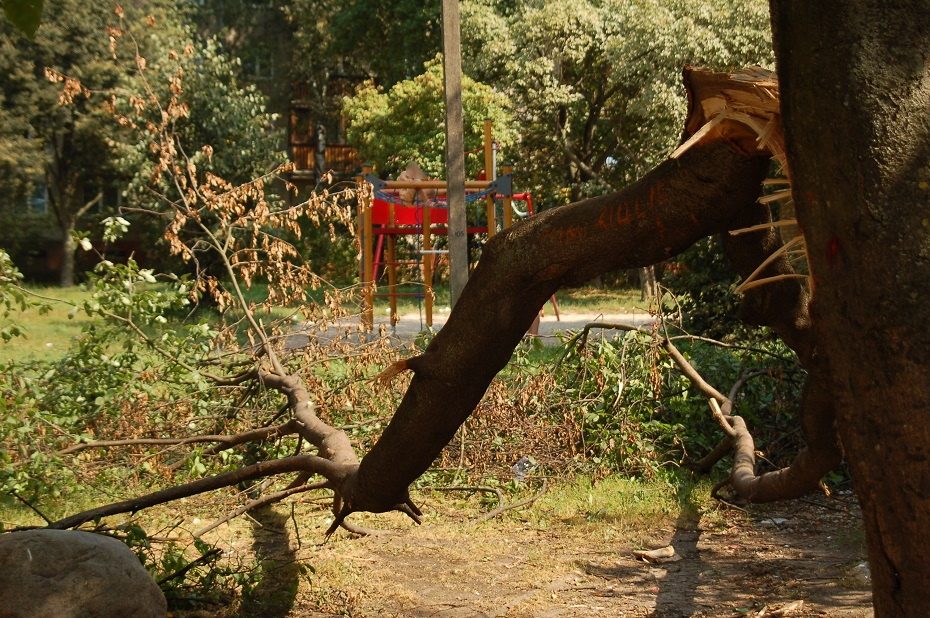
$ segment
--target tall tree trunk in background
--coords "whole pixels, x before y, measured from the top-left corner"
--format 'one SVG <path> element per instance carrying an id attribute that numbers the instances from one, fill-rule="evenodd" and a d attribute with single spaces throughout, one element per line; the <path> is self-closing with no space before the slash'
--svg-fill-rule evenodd
<path id="1" fill-rule="evenodd" d="M 930 183 L 930 4 L 924 1 L 853 0 L 843 3 L 802 0 L 772 0 L 771 5 L 789 160 L 796 210 L 807 244 L 814 289 L 812 315 L 819 355 L 827 361 L 837 404 L 838 426 L 864 515 L 877 616 L 930 616 L 930 432 Z"/>
<path id="2" fill-rule="evenodd" d="M 51 209 L 57 221 L 61 235 L 61 246 L 62 254 L 59 269 L 59 286 L 64 287 L 70 287 L 74 285 L 75 279 L 75 254 L 76 248 L 73 238 L 73 233 L 76 227 L 77 217 L 73 211 L 74 187 L 66 181 L 70 178 L 66 172 L 67 166 L 56 160 L 46 174 L 46 179 Z"/>
<path id="3" fill-rule="evenodd" d="M 316 174 L 316 180 L 319 182 L 325 174 L 329 171 L 327 166 L 326 155 L 327 140 L 326 129 L 322 122 L 317 124 L 315 129 L 316 139 L 316 146 L 314 150 L 314 167 Z"/>
<path id="4" fill-rule="evenodd" d="M 655 265 L 639 268 L 639 273 L 641 292 L 641 300 L 650 302 L 658 296 L 658 284 L 656 274 Z"/>
<path id="5" fill-rule="evenodd" d="M 103 199 L 103 192 L 99 193 L 92 199 L 73 211 L 73 199 L 70 191 L 56 191 L 55 212 L 59 223 L 62 235 L 62 258 L 60 270 L 59 283 L 61 287 L 69 287 L 75 284 L 76 245 L 73 235 L 79 221 L 96 205 Z"/>
<path id="6" fill-rule="evenodd" d="M 69 219 L 61 223 L 61 230 L 63 235 L 62 244 L 62 255 L 59 279 L 59 285 L 62 287 L 72 287 L 75 283 L 75 263 L 76 245 L 74 241 L 73 234 L 75 227 L 75 220 Z"/>

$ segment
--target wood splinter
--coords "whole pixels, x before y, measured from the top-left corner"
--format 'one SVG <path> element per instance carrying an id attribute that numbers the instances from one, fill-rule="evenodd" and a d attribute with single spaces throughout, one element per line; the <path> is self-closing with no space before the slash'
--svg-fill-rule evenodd
<path id="1" fill-rule="evenodd" d="M 376 376 L 375 380 L 378 385 L 385 387 L 389 386 L 395 377 L 406 370 L 414 371 L 414 367 L 411 366 L 412 361 L 418 357 L 410 357 L 412 358 L 403 359 L 396 361 L 389 366 Z"/>

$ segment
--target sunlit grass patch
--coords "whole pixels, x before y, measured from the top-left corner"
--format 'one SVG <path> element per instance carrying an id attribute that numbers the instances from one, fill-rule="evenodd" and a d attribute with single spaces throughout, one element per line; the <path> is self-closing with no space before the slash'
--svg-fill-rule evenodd
<path id="1" fill-rule="evenodd" d="M 589 523 L 600 525 L 607 524 L 628 531 L 654 529 L 683 517 L 697 517 L 709 501 L 710 486 L 704 482 L 696 484 L 689 479 L 668 479 L 647 480 L 618 476 L 612 476 L 595 482 L 589 476 L 579 476 L 555 488 L 540 499 L 533 508 L 534 516 L 541 520 L 573 525 Z"/>
<path id="2" fill-rule="evenodd" d="M 15 338 L 8 342 L 0 342 L 0 364 L 12 360 L 21 362 L 55 360 L 66 352 L 72 341 L 80 335 L 82 326 L 92 320 L 82 312 L 73 312 L 75 306 L 90 298 L 91 293 L 79 285 L 68 288 L 28 286 L 28 291 L 47 299 L 57 299 L 62 302 L 33 298 L 49 304 L 49 311 L 44 313 L 37 307 L 30 307 L 21 312 L 17 311 L 11 313 L 10 319 L 24 329 L 26 336 Z"/>

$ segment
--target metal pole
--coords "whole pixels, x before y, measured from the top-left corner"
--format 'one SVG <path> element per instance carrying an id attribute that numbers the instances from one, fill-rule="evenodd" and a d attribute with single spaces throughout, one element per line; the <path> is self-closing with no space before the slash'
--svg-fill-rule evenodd
<path id="1" fill-rule="evenodd" d="M 464 288 L 468 278 L 468 257 L 465 197 L 464 133 L 462 99 L 462 75 L 460 29 L 460 17 L 458 0 L 442 0 L 442 20 L 444 84 L 446 111 L 446 177 L 448 184 L 448 197 L 449 213 L 448 236 L 450 265 L 451 305 L 454 307 Z"/>

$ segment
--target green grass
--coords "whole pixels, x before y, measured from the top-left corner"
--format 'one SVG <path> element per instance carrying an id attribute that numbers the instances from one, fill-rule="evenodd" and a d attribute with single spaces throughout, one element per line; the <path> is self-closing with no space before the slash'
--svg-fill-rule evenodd
<path id="1" fill-rule="evenodd" d="M 610 289 L 586 286 L 561 290 L 556 295 L 560 312 L 569 313 L 628 313 L 645 311 L 648 304 L 642 301 L 639 289 Z M 438 313 L 448 308 L 450 295 L 448 285 L 439 285 L 434 287 L 434 311 Z M 423 302 L 420 298 L 406 296 L 398 298 L 398 311 L 401 315 L 418 312 Z M 404 294 L 422 294 L 424 287 L 420 284 L 407 283 L 398 286 L 398 292 Z M 379 314 L 388 312 L 389 300 L 385 297 L 377 297 L 375 301 L 375 311 Z M 378 293 L 387 293 L 387 286 L 383 285 L 378 288 Z M 545 308 L 547 315 L 552 314 L 552 306 L 548 303 Z"/>
<path id="2" fill-rule="evenodd" d="M 667 483 L 614 476 L 595 482 L 586 476 L 580 476 L 548 493 L 537 503 L 536 510 L 540 516 L 569 523 L 600 521 L 634 523 L 646 523 L 664 519 L 677 514 L 682 506 L 677 498 L 675 488 Z"/>
<path id="3" fill-rule="evenodd" d="M 25 330 L 26 335 L 0 344 L 0 362 L 14 360 L 21 362 L 56 359 L 63 355 L 73 340 L 80 335 L 82 326 L 91 320 L 81 312 L 69 317 L 74 304 L 79 304 L 90 297 L 90 293 L 79 286 L 68 288 L 27 286 L 27 290 L 44 297 L 58 299 L 67 302 L 48 302 L 52 309 L 43 315 L 38 308 L 30 308 L 23 312 L 13 312 L 9 318 Z"/>
<path id="4" fill-rule="evenodd" d="M 560 291 L 556 294 L 561 312 L 608 313 L 628 313 L 636 311 L 645 311 L 649 304 L 641 299 L 641 291 L 637 288 L 613 289 L 584 286 Z"/>
<path id="5" fill-rule="evenodd" d="M 14 360 L 21 362 L 53 360 L 62 356 L 72 341 L 80 335 L 81 329 L 90 319 L 81 312 L 69 318 L 73 304 L 79 304 L 90 297 L 90 292 L 78 286 L 68 288 L 28 286 L 28 290 L 40 296 L 58 299 L 67 302 L 50 302 L 51 310 L 43 315 L 36 307 L 11 315 L 12 320 L 24 328 L 26 335 L 0 345 L 0 362 Z M 640 299 L 640 292 L 635 289 L 614 290 L 590 287 L 580 287 L 560 291 L 557 295 L 560 311 L 564 313 L 576 312 L 595 313 L 624 313 L 643 310 L 645 304 Z M 397 300 L 399 314 L 417 313 L 421 309 L 422 298 L 403 297 Z M 437 314 L 449 306 L 449 290 L 447 285 L 434 287 L 435 297 L 434 306 Z M 259 301 L 267 297 L 267 285 L 257 284 L 244 292 L 248 300 Z M 422 293 L 423 287 L 417 284 L 403 284 L 398 291 L 405 293 Z M 388 312 L 388 299 L 376 298 L 375 312 L 379 314 Z M 207 307 L 199 311 L 194 320 L 210 320 L 213 310 Z M 309 300 L 323 302 L 323 290 L 308 291 Z M 291 308 L 274 309 L 272 315 L 279 318 L 292 314 Z M 547 304 L 546 309 L 547 315 L 552 313 L 552 306 Z"/>
<path id="6" fill-rule="evenodd" d="M 706 480 L 694 480 L 689 475 L 670 473 L 667 478 L 648 480 L 625 477 L 617 475 L 594 481 L 588 476 L 582 475 L 558 484 L 535 504 L 531 514 L 540 524 L 555 523 L 576 527 L 596 529 L 606 523 L 636 538 L 635 532 L 653 531 L 676 520 L 704 520 L 706 525 L 717 525 L 718 516 L 712 507 L 713 501 L 710 497 L 711 483 Z"/>

